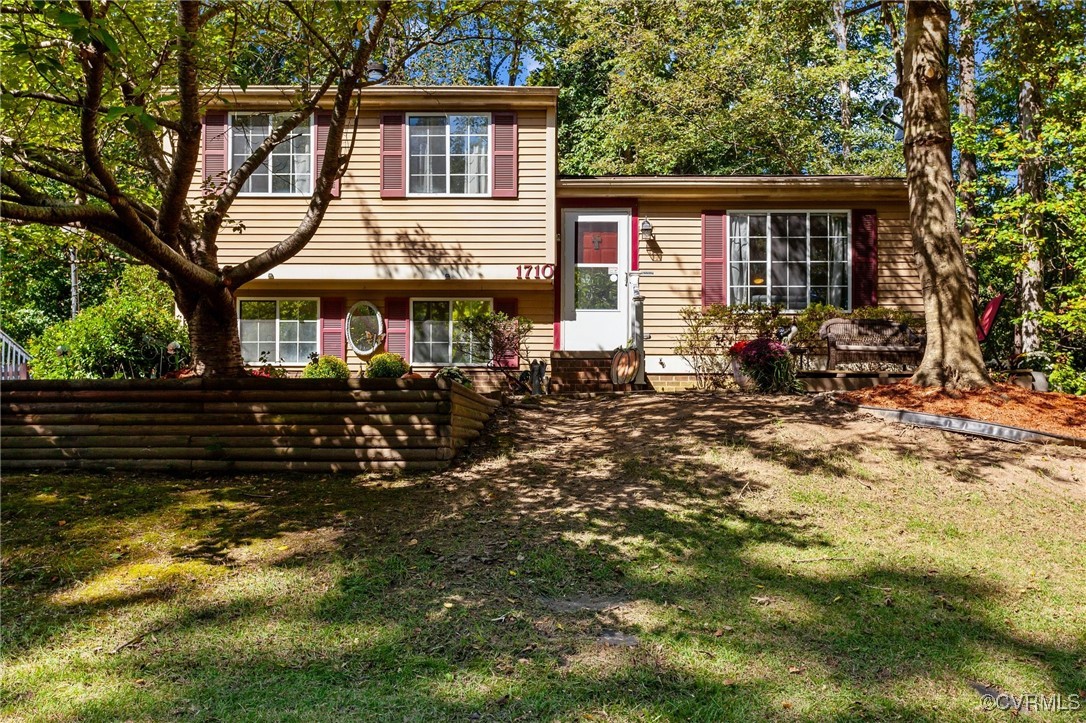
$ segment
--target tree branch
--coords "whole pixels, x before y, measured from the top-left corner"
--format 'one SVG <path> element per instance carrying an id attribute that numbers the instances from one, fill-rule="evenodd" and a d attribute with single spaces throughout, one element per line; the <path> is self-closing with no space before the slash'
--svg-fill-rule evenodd
<path id="1" fill-rule="evenodd" d="M 343 74 L 334 101 L 323 163 L 316 181 L 305 217 L 291 234 L 278 244 L 224 273 L 224 280 L 229 287 L 236 288 L 264 273 L 297 254 L 312 238 L 319 226 L 330 202 L 333 182 L 350 156 L 341 157 L 343 131 L 351 103 L 365 73 L 367 64 L 373 49 L 383 30 L 384 25 L 392 6 L 391 0 L 382 0 L 379 4 L 375 19 L 364 41 L 358 44 L 349 71 Z"/>
<path id="2" fill-rule="evenodd" d="M 210 246 L 217 235 L 223 220 L 244 184 L 268 157 L 273 149 L 295 130 L 299 124 L 310 116 L 337 76 L 341 74 L 340 69 L 332 69 L 327 75 L 320 87 L 310 95 L 301 108 L 294 112 L 277 127 L 272 132 L 231 175 L 224 187 L 220 191 L 214 208 L 204 214 L 204 226 L 202 236 L 204 243 Z"/>
<path id="3" fill-rule="evenodd" d="M 186 196 L 191 185 L 199 157 L 202 125 L 200 117 L 197 63 L 194 53 L 199 21 L 199 5 L 194 2 L 181 2 L 178 6 L 182 28 L 178 46 L 178 92 L 180 99 L 180 119 L 177 142 L 169 177 L 165 185 L 156 231 L 167 245 L 176 246 L 178 231 L 186 205 Z"/>
<path id="4" fill-rule="evenodd" d="M 308 21 L 302 15 L 291 0 L 281 0 L 286 9 L 296 17 L 306 30 L 309 35 L 319 41 L 328 54 L 328 59 L 338 68 L 342 68 L 344 64 L 343 60 L 339 53 L 335 50 L 321 34 L 316 31 Z"/>

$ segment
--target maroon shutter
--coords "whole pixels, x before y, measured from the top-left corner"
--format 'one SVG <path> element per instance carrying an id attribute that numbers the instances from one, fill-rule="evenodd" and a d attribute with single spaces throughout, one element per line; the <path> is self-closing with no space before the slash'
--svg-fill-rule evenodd
<path id="1" fill-rule="evenodd" d="M 492 173 L 492 198 L 518 198 L 518 133 L 517 114 L 513 112 L 497 112 L 492 114 L 493 132 Z"/>
<path id="2" fill-rule="evenodd" d="M 210 111 L 205 114 L 203 129 L 203 152 L 202 161 L 203 179 L 206 195 L 213 195 L 225 184 L 229 168 L 228 157 L 228 135 L 229 131 L 228 116 L 225 111 Z"/>
<path id="3" fill-rule="evenodd" d="M 409 360 L 409 333 L 410 321 L 409 312 L 410 300 L 405 297 L 391 297 L 385 299 L 385 312 L 384 317 L 386 337 L 385 342 L 385 350 L 390 353 L 396 353 Z"/>
<path id="4" fill-rule="evenodd" d="M 702 307 L 726 303 L 726 239 L 725 228 L 726 212 L 716 211 L 707 211 L 702 213 Z"/>
<path id="5" fill-rule="evenodd" d="M 496 313 L 502 313 L 509 317 L 514 318 L 518 316 L 518 298 L 495 298 L 493 301 L 493 308 Z M 515 350 L 501 358 L 494 360 L 498 366 L 508 368 L 515 368 L 519 367 L 519 358 Z"/>
<path id="6" fill-rule="evenodd" d="M 331 111 L 319 110 L 315 114 L 315 119 L 314 160 L 314 186 L 316 177 L 320 175 L 323 164 L 331 120 Z M 332 198 L 340 198 L 340 178 L 336 177 L 332 185 Z"/>
<path id="7" fill-rule="evenodd" d="M 877 288 L 878 284 L 877 261 L 877 228 L 878 224 L 877 211 L 870 209 L 855 209 L 852 213 L 852 308 L 877 305 Z"/>
<path id="8" fill-rule="evenodd" d="M 406 196 L 406 174 L 405 141 L 406 133 L 404 113 L 382 113 L 380 117 L 380 194 L 382 198 L 400 198 Z"/>
<path id="9" fill-rule="evenodd" d="M 346 300 L 341 297 L 321 297 L 320 302 L 320 355 L 329 355 L 346 360 L 345 322 Z"/>

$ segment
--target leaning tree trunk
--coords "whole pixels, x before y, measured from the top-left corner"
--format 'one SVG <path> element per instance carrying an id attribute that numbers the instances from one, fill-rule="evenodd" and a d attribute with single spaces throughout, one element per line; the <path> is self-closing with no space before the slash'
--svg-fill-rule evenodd
<path id="1" fill-rule="evenodd" d="M 1035 83 L 1027 80 L 1022 83 L 1019 98 L 1019 116 L 1022 139 L 1028 144 L 1019 166 L 1018 179 L 1020 195 L 1028 197 L 1021 221 L 1025 262 L 1019 272 L 1021 322 L 1019 332 L 1020 354 L 1030 354 L 1040 350 L 1041 335 L 1040 324 L 1037 316 L 1043 307 L 1043 229 L 1037 208 L 1043 203 L 1045 194 L 1045 177 L 1042 157 L 1036 148 L 1040 134 L 1041 95 Z"/>
<path id="2" fill-rule="evenodd" d="M 851 151 L 850 83 L 847 76 L 838 80 L 838 88 L 840 111 L 841 139 L 841 155 L 843 161 L 847 161 Z M 837 48 L 840 54 L 840 59 L 843 63 L 847 58 L 847 24 L 845 0 L 835 0 L 832 7 L 833 21 L 831 25 Z"/>
<path id="3" fill-rule="evenodd" d="M 969 125 L 971 134 L 977 119 L 975 79 L 975 32 L 973 26 L 974 0 L 962 0 L 958 9 L 960 21 L 960 35 L 958 58 L 960 71 L 959 86 L 959 117 Z M 959 228 L 962 239 L 970 239 L 975 229 L 978 172 L 976 154 L 971 150 L 959 149 L 958 196 L 961 207 Z M 965 246 L 971 293 L 975 305 L 979 299 L 975 246 L 971 245 Z"/>
<path id="4" fill-rule="evenodd" d="M 189 334 L 193 368 L 200 377 L 243 377 L 248 375 L 241 352 L 235 296 L 227 289 L 221 288 L 207 294 L 175 292 L 176 303 L 186 321 Z"/>
<path id="5" fill-rule="evenodd" d="M 902 83 L 904 114 L 904 153 L 907 171 L 913 248 L 922 285 L 927 336 L 925 356 L 911 379 L 916 385 L 955 388 L 972 388 L 991 385 L 980 351 L 964 253 L 957 228 L 951 155 L 952 143 L 947 83 L 948 31 L 951 14 L 947 2 L 912 0 L 907 6 Z"/>

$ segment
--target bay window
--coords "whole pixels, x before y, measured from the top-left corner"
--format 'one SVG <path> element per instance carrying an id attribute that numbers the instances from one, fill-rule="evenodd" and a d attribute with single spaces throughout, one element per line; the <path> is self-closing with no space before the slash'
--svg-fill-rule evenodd
<path id="1" fill-rule="evenodd" d="M 312 130 L 309 120 L 302 122 L 290 135 L 273 149 L 266 160 L 253 172 L 240 191 L 246 194 L 267 194 L 306 195 L 311 192 L 313 159 Z M 287 114 L 251 113 L 246 114 L 236 113 L 231 115 L 231 171 L 235 171 L 285 118 Z"/>
<path id="2" fill-rule="evenodd" d="M 728 214 L 728 300 L 730 304 L 775 304 L 790 310 L 801 310 L 813 303 L 825 303 L 841 308 L 849 308 L 849 233 L 847 213 L 819 212 L 777 212 L 745 213 Z"/>
<path id="3" fill-rule="evenodd" d="M 490 118 L 488 114 L 416 114 L 407 116 L 409 178 L 408 193 L 423 195 L 489 195 L 489 136 Z"/>
<path id="4" fill-rule="evenodd" d="M 319 299 L 243 299 L 238 301 L 239 331 L 243 359 L 248 365 L 266 362 L 289 364 L 303 364 L 308 362 L 310 355 L 318 351 L 318 333 Z"/>
<path id="5" fill-rule="evenodd" d="M 418 299 L 411 302 L 411 363 L 423 365 L 485 365 L 489 359 L 489 340 L 474 338 L 463 325 L 464 320 L 477 314 L 489 312 L 492 307 L 491 299 Z"/>

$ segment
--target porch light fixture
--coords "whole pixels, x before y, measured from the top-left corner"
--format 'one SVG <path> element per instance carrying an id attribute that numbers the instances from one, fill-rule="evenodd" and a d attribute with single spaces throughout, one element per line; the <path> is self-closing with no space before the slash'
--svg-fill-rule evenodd
<path id="1" fill-rule="evenodd" d="M 653 226 L 648 218 L 644 218 L 640 221 L 639 228 L 639 240 L 643 242 L 647 242 L 654 239 Z"/>
<path id="2" fill-rule="evenodd" d="M 594 233 L 591 240 L 593 247 L 593 249 L 598 252 L 601 248 L 602 242 L 602 235 L 598 233 Z"/>

